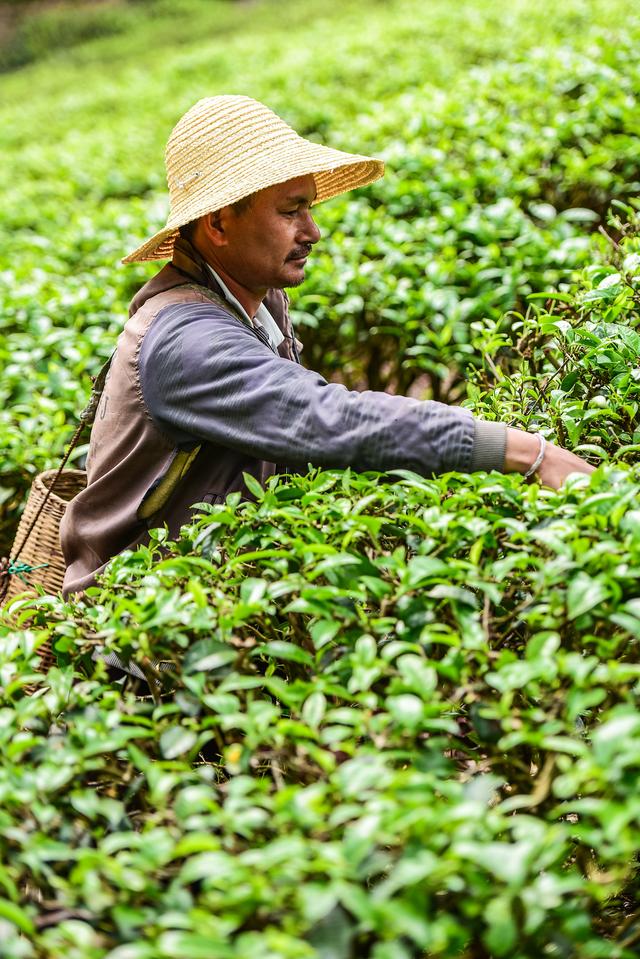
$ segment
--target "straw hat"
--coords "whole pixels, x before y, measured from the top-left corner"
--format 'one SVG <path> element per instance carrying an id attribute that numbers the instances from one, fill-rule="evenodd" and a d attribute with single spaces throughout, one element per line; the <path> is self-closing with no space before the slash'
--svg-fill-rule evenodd
<path id="1" fill-rule="evenodd" d="M 304 175 L 314 175 L 317 190 L 316 203 L 374 181 L 383 175 L 384 165 L 382 161 L 329 148 L 304 139 L 263 104 L 244 96 L 223 95 L 199 100 L 178 122 L 169 139 L 165 154 L 170 201 L 170 213 L 166 226 L 122 261 L 129 262 L 170 258 L 179 227 L 203 215 L 217 210 L 267 187 Z"/>

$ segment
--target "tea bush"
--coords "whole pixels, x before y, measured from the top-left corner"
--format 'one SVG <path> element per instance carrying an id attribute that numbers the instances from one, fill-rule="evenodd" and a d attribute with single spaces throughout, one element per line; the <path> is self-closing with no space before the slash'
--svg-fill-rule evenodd
<path id="1" fill-rule="evenodd" d="M 116 559 L 103 585 L 78 605 L 43 604 L 48 626 L 14 634 L 3 643 L 2 857 L 5 867 L 5 926 L 13 925 L 14 954 L 129 957 L 223 955 L 371 957 L 468 956 L 633 956 L 638 917 L 628 909 L 638 881 L 634 861 L 640 837 L 638 726 L 638 474 L 602 467 L 588 488 L 580 481 L 558 495 L 497 475 L 428 480 L 407 473 L 390 478 L 324 472 L 275 483 L 253 503 L 214 506 L 172 546 L 160 535 L 149 547 Z M 40 695 L 21 695 L 34 676 L 34 650 L 49 634 L 61 655 L 102 645 L 138 659 L 172 661 L 155 698 L 139 701 L 96 678 L 73 681 L 71 666 L 51 671 Z"/>
<path id="2" fill-rule="evenodd" d="M 39 12 L 35 15 L 29 13 L 16 25 L 8 41 L 0 47 L 0 72 L 18 68 L 38 59 L 52 48 L 67 48 L 92 38 L 122 33 L 127 29 L 129 19 L 124 11 L 105 8 L 100 5 L 83 5 L 78 9 L 47 10 Z"/>
<path id="3" fill-rule="evenodd" d="M 296 298 L 306 325 L 312 325 L 309 349 L 311 365 L 337 371 L 353 385 L 407 391 L 427 377 L 433 397 L 450 400 L 463 393 L 465 372 L 481 355 L 469 331 L 474 321 L 497 318 L 511 308 L 524 308 L 527 295 L 555 287 L 588 261 L 588 234 L 603 217 L 611 201 L 637 195 L 640 188 L 640 149 L 637 135 L 636 92 L 640 84 L 634 43 L 596 43 L 587 56 L 562 49 L 551 63 L 547 50 L 532 51 L 525 60 L 476 69 L 445 96 L 428 87 L 405 93 L 393 107 L 375 110 L 361 124 L 372 151 L 383 141 L 388 170 L 384 179 L 367 190 L 363 199 L 332 204 L 321 264 L 338 268 L 338 286 L 328 286 L 324 270 L 315 271 Z"/>
<path id="4" fill-rule="evenodd" d="M 640 400 L 640 337 L 637 330 L 640 283 L 640 216 L 636 208 L 618 204 L 622 215 L 610 217 L 610 231 L 623 239 L 621 243 L 609 236 L 604 255 L 584 269 L 580 284 L 564 293 L 551 294 L 544 309 L 539 299 L 532 298 L 529 312 L 477 324 L 473 335 L 488 348 L 481 367 L 469 390 L 469 403 L 483 418 L 506 420 L 524 429 L 540 429 L 556 437 L 564 444 L 604 461 L 637 461 L 640 438 L 638 415 Z"/>

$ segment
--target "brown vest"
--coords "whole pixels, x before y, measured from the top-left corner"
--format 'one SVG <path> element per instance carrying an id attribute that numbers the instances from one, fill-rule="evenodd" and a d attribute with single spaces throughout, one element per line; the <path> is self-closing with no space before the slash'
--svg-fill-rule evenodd
<path id="1" fill-rule="evenodd" d="M 214 302 L 243 323 L 241 316 L 222 298 L 191 248 L 179 240 L 172 264 L 166 266 L 144 286 L 132 301 L 131 316 L 119 338 L 91 434 L 87 463 L 88 487 L 70 502 L 61 525 L 61 545 L 68 566 L 63 587 L 65 594 L 81 591 L 95 582 L 95 578 L 113 556 L 146 541 L 149 529 L 166 523 L 172 538 L 190 517 L 190 508 L 197 502 L 221 503 L 232 490 L 248 494 L 241 475 L 246 471 L 262 483 L 277 470 L 275 464 L 258 460 L 228 448 L 204 442 L 190 451 L 177 450 L 174 442 L 156 427 L 144 403 L 139 376 L 139 355 L 143 338 L 160 311 L 174 304 Z M 295 360 L 292 329 L 288 318 L 286 295 L 278 289 L 268 293 L 265 303 L 285 336 L 277 352 L 284 358 Z"/>

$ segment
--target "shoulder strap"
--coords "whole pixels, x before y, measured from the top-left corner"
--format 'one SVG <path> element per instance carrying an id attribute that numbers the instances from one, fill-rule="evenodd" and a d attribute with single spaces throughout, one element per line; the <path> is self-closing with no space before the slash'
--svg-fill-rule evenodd
<path id="1" fill-rule="evenodd" d="M 93 424 L 109 371 L 116 351 L 114 349 L 110 356 L 94 379 L 89 400 L 85 408 L 79 415 L 80 424 L 76 432 L 79 438 L 80 432 L 83 426 Z M 71 442 L 73 446 L 70 445 L 66 458 L 67 460 L 70 453 L 78 442 L 74 433 Z"/>
<path id="2" fill-rule="evenodd" d="M 222 295 L 211 289 L 195 282 L 189 282 L 184 284 L 184 288 L 191 289 L 197 292 L 209 300 L 217 305 L 226 312 L 231 314 L 242 322 L 246 326 L 255 332 L 255 329 L 248 319 L 238 310 L 236 306 L 225 299 Z"/>
<path id="3" fill-rule="evenodd" d="M 60 465 L 34 518 L 12 558 L 16 560 L 22 550 L 50 496 L 54 491 L 57 483 L 72 453 L 79 441 L 85 426 L 90 425 L 94 422 L 96 413 L 115 351 L 111 355 L 94 379 L 91 393 L 88 403 L 79 416 L 79 422 L 69 443 Z"/>

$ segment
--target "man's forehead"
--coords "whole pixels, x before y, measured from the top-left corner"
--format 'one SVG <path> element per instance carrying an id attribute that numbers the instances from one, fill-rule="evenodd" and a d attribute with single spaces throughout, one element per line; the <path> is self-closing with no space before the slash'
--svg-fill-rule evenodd
<path id="1" fill-rule="evenodd" d="M 295 178 L 280 184 L 278 184 L 271 188 L 278 200 L 289 201 L 293 203 L 299 203 L 303 202 L 312 203 L 315 199 L 317 192 L 314 176 L 309 175 Z"/>

